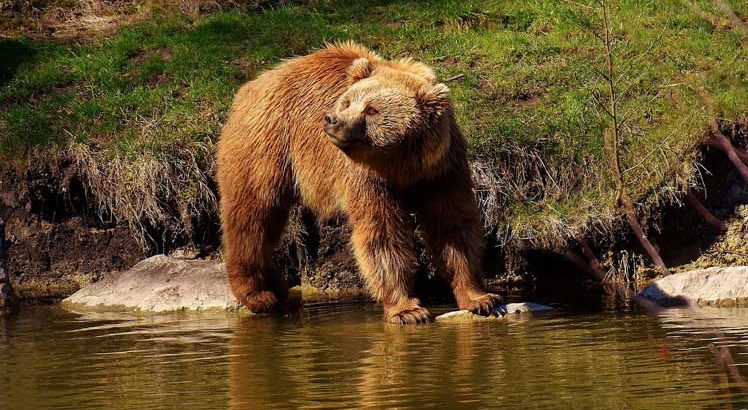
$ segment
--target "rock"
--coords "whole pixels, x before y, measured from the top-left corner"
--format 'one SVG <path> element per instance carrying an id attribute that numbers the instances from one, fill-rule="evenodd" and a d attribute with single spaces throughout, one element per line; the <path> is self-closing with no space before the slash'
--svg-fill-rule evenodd
<path id="1" fill-rule="evenodd" d="M 161 312 L 187 309 L 200 310 L 214 309 L 235 310 L 239 308 L 238 303 L 229 289 L 224 264 L 216 261 L 175 259 L 162 255 L 157 255 L 142 261 L 129 270 L 106 278 L 83 288 L 64 300 L 62 305 L 79 308 L 119 308 L 155 312 Z"/>
<path id="2" fill-rule="evenodd" d="M 675 274 L 659 279 L 642 291 L 640 295 L 647 299 L 655 301 L 660 304 L 671 305 L 681 303 L 689 300 L 702 305 L 708 305 L 729 307 L 734 306 L 745 306 L 748 299 L 748 266 L 738 266 L 734 267 L 716 267 L 701 269 Z"/>
<path id="3" fill-rule="evenodd" d="M 144 260 L 128 270 L 105 278 L 81 289 L 62 301 L 63 306 L 76 311 L 96 309 L 101 310 L 135 310 L 155 313 L 182 310 L 211 310 L 248 311 L 241 306 L 230 291 L 224 264 L 216 260 L 187 259 L 181 254 L 176 257 L 161 255 L 157 255 Z M 309 302 L 366 297 L 359 289 L 347 291 L 322 291 L 310 285 L 305 285 L 289 288 L 290 299 L 292 303 L 302 299 Z"/>
<path id="4" fill-rule="evenodd" d="M 235 299 L 229 288 L 224 264 L 220 261 L 179 259 L 162 255 L 157 255 L 144 260 L 125 272 L 109 276 L 78 291 L 62 301 L 63 306 L 75 311 L 96 310 L 133 310 L 152 313 L 186 310 L 240 310 L 246 312 Z M 293 300 L 317 301 L 344 298 L 348 299 L 362 296 L 361 292 L 323 292 L 310 285 L 292 287 L 289 294 Z M 525 317 L 532 313 L 553 310 L 549 307 L 533 303 L 512 303 L 507 305 L 502 305 L 497 312 L 500 318 Z M 437 320 L 487 319 L 466 311 L 457 311 L 438 316 Z"/>
<path id="5" fill-rule="evenodd" d="M 525 302 L 523 303 L 511 303 L 502 305 L 498 308 L 495 316 L 483 316 L 472 313 L 467 310 L 451 311 L 435 317 L 437 321 L 447 322 L 456 321 L 509 320 L 531 316 L 536 313 L 553 311 L 553 307 L 535 303 Z"/>

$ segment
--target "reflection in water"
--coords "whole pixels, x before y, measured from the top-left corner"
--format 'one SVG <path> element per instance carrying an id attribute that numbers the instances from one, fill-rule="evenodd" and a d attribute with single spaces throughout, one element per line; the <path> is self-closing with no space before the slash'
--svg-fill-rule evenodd
<path id="1" fill-rule="evenodd" d="M 380 312 L 372 305 L 321 304 L 306 307 L 300 318 L 244 317 L 222 314 L 143 316 L 120 314 L 73 314 L 56 307 L 31 307 L 0 323 L 0 408 L 172 408 L 176 407 L 249 409 L 260 408 L 430 408 L 713 408 L 746 407 L 748 399 L 726 376 L 725 363 L 716 363 L 709 347 L 729 346 L 739 368 L 748 364 L 748 316 L 741 313 L 710 312 L 725 317 L 715 322 L 728 337 L 717 342 L 700 325 L 676 309 L 659 318 L 635 314 L 602 313 L 572 317 L 558 316 L 510 324 L 497 322 L 437 323 L 412 328 L 382 324 Z"/>

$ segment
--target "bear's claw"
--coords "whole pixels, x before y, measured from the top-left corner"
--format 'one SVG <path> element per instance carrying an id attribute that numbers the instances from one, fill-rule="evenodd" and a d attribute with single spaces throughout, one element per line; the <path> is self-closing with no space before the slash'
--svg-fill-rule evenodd
<path id="1" fill-rule="evenodd" d="M 269 291 L 262 291 L 255 293 L 246 295 L 244 299 L 240 302 L 245 306 L 253 313 L 265 313 L 277 310 L 279 305 L 278 300 L 274 293 Z"/>
<path id="2" fill-rule="evenodd" d="M 420 324 L 429 323 L 431 319 L 430 315 L 427 309 L 419 307 L 408 310 L 404 310 L 392 315 L 388 318 L 389 322 L 402 325 L 409 324 Z"/>
<path id="3" fill-rule="evenodd" d="M 466 309 L 473 313 L 484 316 L 499 315 L 499 306 L 503 303 L 503 299 L 498 295 L 490 293 L 487 293 L 474 300 L 472 300 L 470 306 Z"/>

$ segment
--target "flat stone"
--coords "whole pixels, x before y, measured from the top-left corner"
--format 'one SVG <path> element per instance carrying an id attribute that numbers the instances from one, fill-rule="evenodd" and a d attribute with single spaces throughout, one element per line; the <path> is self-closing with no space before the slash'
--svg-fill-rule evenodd
<path id="1" fill-rule="evenodd" d="M 183 259 L 157 255 L 142 261 L 127 271 L 107 277 L 76 292 L 62 302 L 63 307 L 76 311 L 120 311 L 124 310 L 156 313 L 186 310 L 206 311 L 205 310 L 237 311 L 249 312 L 238 303 L 230 290 L 224 264 L 219 261 Z M 533 303 L 511 303 L 506 305 L 501 305 L 494 318 L 475 315 L 467 311 L 456 311 L 443 314 L 436 320 L 489 320 L 525 317 L 532 313 L 547 311 L 553 309 L 547 306 Z M 309 301 L 357 297 L 361 296 L 360 292 L 327 294 L 307 285 L 290 289 L 291 298 Z"/>
<path id="2" fill-rule="evenodd" d="M 194 310 L 206 310 L 210 309 L 235 310 L 241 307 L 229 289 L 224 264 L 217 261 L 176 259 L 162 255 L 157 255 L 142 261 L 129 270 L 109 277 L 81 289 L 63 301 L 63 306 L 83 308 L 129 309 L 153 312 L 163 312 L 189 309 Z"/>
<path id="3" fill-rule="evenodd" d="M 689 300 L 702 305 L 730 307 L 743 304 L 748 296 L 748 266 L 737 266 L 735 267 L 715 267 L 690 271 L 671 275 L 659 279 L 642 291 L 640 295 L 646 298 L 662 304 L 676 304 L 680 301 Z"/>
<path id="4" fill-rule="evenodd" d="M 521 303 L 512 303 L 500 305 L 494 315 L 490 316 L 484 316 L 475 314 L 467 310 L 461 310 L 448 312 L 436 317 L 436 321 L 448 322 L 455 321 L 474 321 L 507 320 L 514 320 L 528 317 L 537 313 L 548 312 L 554 310 L 552 307 L 540 304 L 527 302 Z"/>

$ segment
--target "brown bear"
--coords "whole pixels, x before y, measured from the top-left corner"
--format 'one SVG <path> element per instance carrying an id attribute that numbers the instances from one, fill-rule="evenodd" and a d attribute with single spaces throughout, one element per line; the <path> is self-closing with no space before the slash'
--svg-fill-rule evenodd
<path id="1" fill-rule="evenodd" d="M 352 248 L 361 273 L 373 297 L 383 305 L 386 320 L 400 324 L 429 322 L 429 312 L 421 307 L 413 289 L 417 267 L 414 218 L 422 230 L 435 267 L 450 284 L 460 308 L 486 315 L 493 313 L 502 298 L 484 291 L 479 277 L 483 237 L 466 154 L 466 142 L 454 119 L 447 86 L 438 82 L 431 68 L 409 59 L 388 61 L 362 46 L 351 43 L 336 43 L 309 55 L 289 60 L 244 85 L 237 93 L 217 148 L 217 177 L 219 186 L 225 260 L 232 292 L 252 312 L 265 312 L 277 309 L 288 293 L 284 276 L 271 260 L 271 253 L 282 235 L 291 207 L 298 201 L 322 219 L 343 213 L 352 229 Z"/>

